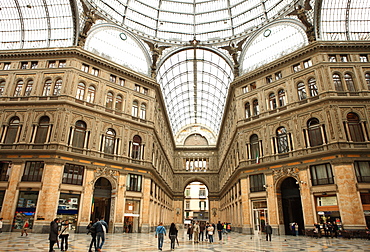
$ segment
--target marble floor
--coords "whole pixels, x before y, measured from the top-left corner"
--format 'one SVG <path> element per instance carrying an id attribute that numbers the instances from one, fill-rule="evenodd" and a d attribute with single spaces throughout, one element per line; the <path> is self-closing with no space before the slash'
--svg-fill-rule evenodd
<path id="1" fill-rule="evenodd" d="M 370 240 L 335 238 L 322 238 L 318 239 L 301 236 L 297 237 L 291 236 L 273 236 L 271 242 L 267 242 L 264 236 L 254 235 L 247 235 L 232 232 L 224 237 L 223 241 L 219 242 L 217 237 L 215 237 L 215 242 L 211 244 L 207 242 L 194 243 L 188 240 L 185 231 L 181 230 L 179 233 L 179 246 L 176 246 L 175 251 L 184 251 L 188 252 L 201 251 L 230 251 L 234 252 L 243 251 L 282 251 L 286 252 L 295 251 L 307 251 L 311 252 L 318 251 L 370 251 Z M 154 233 L 147 234 L 141 233 L 132 233 L 128 234 L 125 233 L 121 234 L 107 234 L 107 238 L 104 246 L 102 250 L 104 252 L 141 251 L 158 251 L 157 246 L 157 240 L 154 236 Z M 48 251 L 48 234 L 35 234 L 31 233 L 26 237 L 14 232 L 4 232 L 0 234 L 0 251 L 21 251 Z M 68 251 L 79 252 L 87 252 L 90 239 L 90 235 L 82 234 L 71 234 L 69 238 L 69 247 Z M 170 251 L 170 242 L 167 236 L 164 242 L 163 251 Z M 61 250 L 56 247 L 54 251 L 58 252 Z"/>

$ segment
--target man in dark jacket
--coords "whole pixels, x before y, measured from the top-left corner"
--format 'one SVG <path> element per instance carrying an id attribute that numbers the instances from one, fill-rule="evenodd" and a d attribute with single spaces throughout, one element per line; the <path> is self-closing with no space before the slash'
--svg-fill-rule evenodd
<path id="1" fill-rule="evenodd" d="M 101 217 L 100 221 L 98 221 L 92 225 L 96 228 L 96 229 L 97 248 L 98 252 L 100 252 L 104 244 L 105 240 L 105 234 L 108 230 L 108 226 L 106 222 L 104 221 L 104 217 Z M 101 238 L 101 242 L 100 244 L 100 240 Z"/>
<path id="2" fill-rule="evenodd" d="M 219 220 L 217 224 L 217 228 L 219 239 L 220 242 L 222 239 L 223 226 Z"/>
<path id="3" fill-rule="evenodd" d="M 50 240 L 49 252 L 54 252 L 53 247 L 56 242 L 57 242 L 58 238 L 58 225 L 59 219 L 57 218 L 50 223 L 49 242 Z"/>
<path id="4" fill-rule="evenodd" d="M 266 241 L 269 241 L 267 240 L 271 241 L 272 227 L 268 224 L 270 223 L 266 223 L 265 229 L 266 237 Z"/>

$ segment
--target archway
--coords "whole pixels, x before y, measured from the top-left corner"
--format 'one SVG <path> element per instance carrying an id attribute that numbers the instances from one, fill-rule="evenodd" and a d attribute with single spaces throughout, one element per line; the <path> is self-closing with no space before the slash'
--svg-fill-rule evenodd
<path id="1" fill-rule="evenodd" d="M 297 180 L 291 177 L 287 177 L 281 184 L 281 194 L 282 206 L 284 222 L 285 230 L 285 234 L 293 234 L 291 226 L 292 223 L 297 223 L 299 228 L 299 234 L 302 234 L 302 230 L 304 230 L 304 222 L 303 215 L 302 206 L 299 187 Z"/>
<path id="2" fill-rule="evenodd" d="M 109 180 L 103 177 L 101 177 L 95 182 L 93 198 L 93 203 L 92 208 L 91 219 L 93 220 L 96 218 L 104 217 L 107 222 L 109 222 L 110 218 L 110 212 L 111 198 L 112 186 Z"/>
<path id="3" fill-rule="evenodd" d="M 208 193 L 208 189 L 204 183 L 200 182 L 192 182 L 187 185 L 184 191 L 184 225 L 186 226 L 191 223 L 197 221 L 201 223 L 205 223 L 209 221 L 209 208 Z"/>

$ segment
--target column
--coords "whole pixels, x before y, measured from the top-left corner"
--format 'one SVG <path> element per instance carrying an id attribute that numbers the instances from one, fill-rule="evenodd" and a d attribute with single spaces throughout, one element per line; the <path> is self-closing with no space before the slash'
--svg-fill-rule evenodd
<path id="1" fill-rule="evenodd" d="M 142 203 L 140 216 L 141 220 L 141 231 L 142 233 L 146 233 L 150 232 L 150 228 L 149 217 L 150 214 L 154 214 L 149 212 L 150 208 L 150 195 L 151 179 L 146 177 L 143 177 L 143 187 L 142 185 L 143 191 L 143 198 Z"/>
<path id="2" fill-rule="evenodd" d="M 251 234 L 252 234 L 252 229 L 253 231 L 251 220 L 251 213 L 250 202 L 248 193 L 242 193 L 241 196 L 242 215 L 242 224 L 241 229 L 242 227 L 242 233 Z M 249 187 L 248 178 L 245 177 L 240 179 L 241 189 L 244 192 L 249 192 Z"/>
<path id="3" fill-rule="evenodd" d="M 274 184 L 274 182 L 272 174 L 266 174 L 266 185 L 267 201 L 268 215 L 269 223 L 272 227 L 274 235 L 275 234 L 282 234 L 285 228 L 284 225 L 283 220 L 280 220 L 279 215 L 279 211 L 283 211 L 280 207 L 279 209 L 277 194 Z"/>
<path id="4" fill-rule="evenodd" d="M 316 214 L 315 207 L 315 202 L 313 202 L 313 198 L 311 194 L 311 189 L 308 182 L 309 182 L 309 167 L 306 168 L 308 169 L 300 170 L 299 173 L 299 185 L 301 200 L 303 216 L 304 217 L 305 229 L 312 229 L 315 222 L 316 222 L 316 217 L 315 219 Z"/>
<path id="5" fill-rule="evenodd" d="M 115 217 L 113 232 L 116 233 L 123 233 L 124 229 L 124 221 L 125 205 L 125 201 L 126 185 L 125 187 L 126 180 L 126 176 L 122 174 L 118 177 L 118 185 L 116 193 L 115 212 L 114 211 Z"/>
<path id="6" fill-rule="evenodd" d="M 78 219 L 79 221 L 77 229 L 78 232 L 86 232 L 86 228 L 90 221 L 90 218 L 92 206 L 92 201 L 94 190 L 94 170 L 91 168 L 86 168 L 84 174 L 84 189 L 81 195 L 79 211 L 79 215 Z"/>

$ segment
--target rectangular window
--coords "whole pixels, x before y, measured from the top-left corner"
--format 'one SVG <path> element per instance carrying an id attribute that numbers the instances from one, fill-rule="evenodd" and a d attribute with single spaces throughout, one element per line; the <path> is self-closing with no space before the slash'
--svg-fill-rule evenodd
<path id="1" fill-rule="evenodd" d="M 56 66 L 56 61 L 49 61 L 48 66 L 50 68 L 55 68 Z"/>
<path id="2" fill-rule="evenodd" d="M 248 85 L 243 87 L 242 88 L 242 92 L 244 93 L 248 93 L 249 91 L 249 86 Z"/>
<path id="3" fill-rule="evenodd" d="M 328 55 L 329 62 L 336 62 L 337 60 L 336 59 L 336 55 Z"/>
<path id="4" fill-rule="evenodd" d="M 83 64 L 82 63 L 81 70 L 87 73 L 89 72 L 89 65 Z"/>
<path id="5" fill-rule="evenodd" d="M 252 90 L 256 89 L 256 83 L 251 83 L 250 86 L 250 90 Z"/>
<path id="6" fill-rule="evenodd" d="M 28 62 L 21 62 L 21 69 L 27 69 L 28 67 Z"/>
<path id="7" fill-rule="evenodd" d="M 185 209 L 189 210 L 190 208 L 190 201 L 186 201 Z"/>
<path id="8" fill-rule="evenodd" d="M 340 55 L 340 61 L 343 62 L 348 62 L 349 60 L 348 59 L 348 55 Z"/>
<path id="9" fill-rule="evenodd" d="M 110 77 L 109 81 L 110 79 L 110 82 L 116 83 L 116 76 L 111 74 Z"/>
<path id="10" fill-rule="evenodd" d="M 142 176 L 140 175 L 132 174 L 128 174 L 127 179 L 127 189 L 128 191 L 132 191 L 141 192 Z"/>
<path id="11" fill-rule="evenodd" d="M 38 66 L 38 62 L 36 61 L 32 61 L 31 64 L 31 69 L 36 69 Z"/>
<path id="12" fill-rule="evenodd" d="M 119 85 L 121 86 L 125 86 L 125 79 L 121 78 L 119 78 Z"/>
<path id="13" fill-rule="evenodd" d="M 311 59 L 309 59 L 303 62 L 304 68 L 307 68 L 312 66 L 312 62 Z"/>
<path id="14" fill-rule="evenodd" d="M 251 175 L 250 178 L 250 191 L 253 192 L 265 191 L 265 179 L 264 174 L 259 174 L 255 175 Z"/>
<path id="15" fill-rule="evenodd" d="M 0 162 L 0 181 L 8 181 L 11 170 L 11 162 Z"/>
<path id="16" fill-rule="evenodd" d="M 142 92 L 143 94 L 148 95 L 148 89 L 144 87 L 143 86 Z"/>
<path id="17" fill-rule="evenodd" d="M 279 72 L 275 73 L 275 80 L 278 80 L 282 78 L 282 74 L 280 70 Z"/>
<path id="18" fill-rule="evenodd" d="M 297 64 L 293 65 L 293 70 L 294 72 L 298 72 L 302 69 L 301 68 L 300 64 Z"/>
<path id="19" fill-rule="evenodd" d="M 44 167 L 44 162 L 40 161 L 35 162 L 27 161 L 25 165 L 24 173 L 22 177 L 22 181 L 30 181 L 41 182 L 42 175 Z"/>
<path id="20" fill-rule="evenodd" d="M 134 90 L 138 92 L 140 92 L 140 85 L 136 84 L 135 85 L 135 89 Z"/>
<path id="21" fill-rule="evenodd" d="M 360 58 L 360 62 L 368 62 L 368 56 L 365 54 L 359 56 Z"/>
<path id="22" fill-rule="evenodd" d="M 334 182 L 334 178 L 330 164 L 326 164 L 314 165 L 310 167 L 311 177 L 312 181 L 312 185 L 318 185 L 333 184 Z"/>
<path id="23" fill-rule="evenodd" d="M 66 67 L 66 60 L 60 60 L 59 62 L 59 66 L 57 67 L 62 68 Z"/>
<path id="24" fill-rule="evenodd" d="M 91 74 L 95 76 L 99 76 L 99 69 L 95 68 L 92 68 L 92 70 Z"/>
<path id="25" fill-rule="evenodd" d="M 185 192 L 185 196 L 188 197 L 190 196 L 190 189 L 186 189 Z"/>
<path id="26" fill-rule="evenodd" d="M 206 190 L 204 189 L 199 189 L 199 197 L 206 197 Z"/>
<path id="27" fill-rule="evenodd" d="M 270 75 L 266 77 L 266 82 L 267 84 L 272 82 L 273 80 L 272 76 Z"/>
<path id="28" fill-rule="evenodd" d="M 84 166 L 71 164 L 65 164 L 64 169 L 63 178 L 62 183 L 67 184 L 82 185 L 84 172 Z"/>
<path id="29" fill-rule="evenodd" d="M 364 161 L 355 161 L 354 165 L 356 174 L 357 180 L 359 183 L 370 183 L 370 162 Z"/>
<path id="30" fill-rule="evenodd" d="M 11 65 L 11 63 L 4 63 L 3 70 L 9 70 Z"/>

